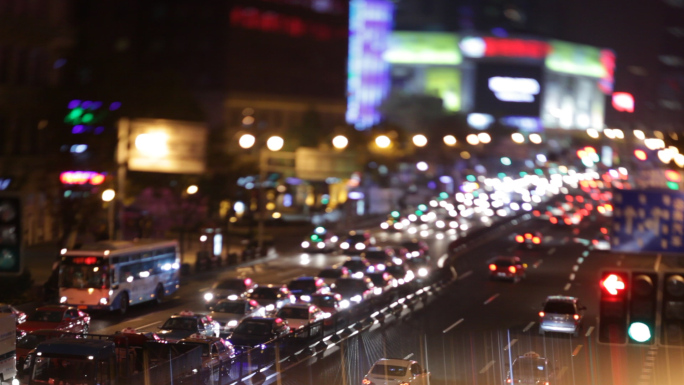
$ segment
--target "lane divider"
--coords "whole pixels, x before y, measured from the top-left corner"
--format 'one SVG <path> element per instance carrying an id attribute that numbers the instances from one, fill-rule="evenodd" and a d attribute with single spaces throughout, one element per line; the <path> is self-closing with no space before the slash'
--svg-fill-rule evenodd
<path id="1" fill-rule="evenodd" d="M 464 321 L 463 317 L 453 324 L 447 328 L 443 330 L 443 334 L 445 334 L 458 325 Z"/>
<path id="2" fill-rule="evenodd" d="M 485 366 L 481 369 L 479 373 L 482 374 L 484 374 L 486 372 L 494 365 L 495 361 L 493 360 L 492 360 Z"/>
<path id="3" fill-rule="evenodd" d="M 571 287 L 571 283 L 567 283 L 564 288 L 564 291 L 568 291 Z"/>
<path id="4" fill-rule="evenodd" d="M 533 268 L 537 268 L 543 263 L 543 259 L 540 259 L 533 264 Z"/>
<path id="5" fill-rule="evenodd" d="M 590 326 L 587 331 L 585 335 L 585 337 L 590 337 L 591 334 L 594 329 L 594 326 Z"/>
<path id="6" fill-rule="evenodd" d="M 496 293 L 484 302 L 484 305 L 486 305 L 490 303 L 496 299 L 501 294 L 497 293 Z"/>
<path id="7" fill-rule="evenodd" d="M 504 346 L 504 351 L 506 351 L 510 349 L 514 344 L 518 342 L 518 340 L 517 339 L 513 339 L 505 348 Z"/>
<path id="8" fill-rule="evenodd" d="M 414 354 L 415 353 L 411 353 L 409 354 L 402 359 L 407 360 L 411 358 Z"/>
<path id="9" fill-rule="evenodd" d="M 572 354 L 573 357 L 577 356 L 580 350 L 582 349 L 583 345 L 582 346 L 581 344 L 577 346 L 574 350 Z"/>
<path id="10" fill-rule="evenodd" d="M 536 322 L 533 321 L 529 323 L 523 330 L 523 332 L 527 332 L 528 331 L 534 326 Z"/>

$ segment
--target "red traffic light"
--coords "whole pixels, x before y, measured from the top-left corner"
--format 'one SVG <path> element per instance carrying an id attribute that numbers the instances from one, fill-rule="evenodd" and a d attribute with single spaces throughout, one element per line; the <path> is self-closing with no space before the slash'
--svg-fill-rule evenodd
<path id="1" fill-rule="evenodd" d="M 601 287 L 611 295 L 616 296 L 622 294 L 626 288 L 625 282 L 622 277 L 616 274 L 608 274 L 601 282 Z"/>

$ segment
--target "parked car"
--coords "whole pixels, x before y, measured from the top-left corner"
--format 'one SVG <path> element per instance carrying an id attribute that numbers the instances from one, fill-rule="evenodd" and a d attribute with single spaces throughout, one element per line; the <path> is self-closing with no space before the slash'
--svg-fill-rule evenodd
<path id="1" fill-rule="evenodd" d="M 90 316 L 86 313 L 74 307 L 63 305 L 51 305 L 47 306 L 38 307 L 34 313 L 27 317 L 26 321 L 17 325 L 17 329 L 27 332 L 43 329 L 55 329 L 69 332 L 80 333 L 88 333 L 90 324 Z"/>

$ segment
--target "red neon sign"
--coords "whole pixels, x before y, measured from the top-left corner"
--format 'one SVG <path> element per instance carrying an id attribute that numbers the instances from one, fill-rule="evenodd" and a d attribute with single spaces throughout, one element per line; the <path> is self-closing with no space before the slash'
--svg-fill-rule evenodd
<path id="1" fill-rule="evenodd" d="M 71 259 L 71 262 L 75 264 L 81 264 L 92 265 L 97 263 L 99 258 L 95 257 L 75 257 Z"/>
<path id="2" fill-rule="evenodd" d="M 508 57 L 516 57 L 527 58 L 544 59 L 551 50 L 550 46 L 547 42 L 534 40 L 512 39 L 507 38 L 485 37 L 483 39 L 486 45 L 484 56 L 489 57 L 503 56 Z"/>
<path id="3" fill-rule="evenodd" d="M 634 100 L 633 96 L 629 93 L 625 92 L 614 92 L 612 96 L 612 105 L 617 111 L 633 113 L 634 111 Z"/>
<path id="4" fill-rule="evenodd" d="M 103 183 L 106 177 L 105 174 L 89 171 L 68 171 L 60 173 L 60 180 L 63 184 L 76 185 L 82 185 L 88 183 L 92 185 L 99 185 Z"/>

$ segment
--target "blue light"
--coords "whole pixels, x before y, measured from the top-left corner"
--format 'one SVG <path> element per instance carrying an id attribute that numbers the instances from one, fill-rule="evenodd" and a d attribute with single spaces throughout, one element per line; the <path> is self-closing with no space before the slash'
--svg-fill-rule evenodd
<path id="1" fill-rule="evenodd" d="M 112 111 L 118 110 L 121 106 L 121 102 L 112 102 L 109 107 L 109 110 Z"/>
<path id="2" fill-rule="evenodd" d="M 85 126 L 81 125 L 77 125 L 72 128 L 72 134 L 79 134 L 85 132 Z"/>
<path id="3" fill-rule="evenodd" d="M 286 207 L 291 207 L 293 202 L 292 195 L 290 194 L 284 194 L 283 197 L 283 206 Z"/>
<path id="4" fill-rule="evenodd" d="M 81 102 L 80 100 L 73 100 L 69 102 L 68 107 L 69 109 L 73 109 L 78 108 Z"/>
<path id="5" fill-rule="evenodd" d="M 501 37 L 503 38 L 508 37 L 508 32 L 504 29 L 500 27 L 499 27 L 492 29 L 491 32 L 494 36 Z"/>

